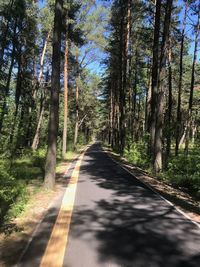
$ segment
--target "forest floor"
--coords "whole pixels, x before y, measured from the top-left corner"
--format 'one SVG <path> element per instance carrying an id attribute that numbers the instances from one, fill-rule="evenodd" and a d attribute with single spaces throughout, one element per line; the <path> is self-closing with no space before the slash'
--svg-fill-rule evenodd
<path id="1" fill-rule="evenodd" d="M 26 209 L 19 218 L 14 219 L 10 225 L 7 225 L 7 229 L 0 229 L 0 266 L 3 267 L 13 266 L 18 260 L 21 254 L 34 232 L 38 224 L 42 219 L 49 205 L 58 194 L 62 184 L 66 170 L 72 160 L 63 162 L 59 164 L 59 169 L 56 174 L 56 185 L 54 191 L 46 191 L 42 190 L 31 195 L 31 198 L 27 205 Z M 151 187 L 166 199 L 172 203 L 195 222 L 200 224 L 200 202 L 187 192 L 184 192 L 182 188 L 176 188 L 172 185 L 151 176 L 143 170 L 135 166 L 124 158 L 121 157 L 112 152 L 109 148 L 104 147 L 105 151 L 116 161 L 120 163 L 125 168 L 129 170 L 132 174 Z M 30 183 L 29 187 L 30 191 L 34 192 L 35 185 Z"/>
<path id="2" fill-rule="evenodd" d="M 72 154 L 71 158 L 59 164 L 57 168 L 56 177 L 56 183 L 55 187 L 53 191 L 45 190 L 43 188 L 42 182 L 38 181 L 29 185 L 28 188 L 30 192 L 30 198 L 26 207 L 25 211 L 17 218 L 13 219 L 11 223 L 7 225 L 0 229 L 0 267 L 6 267 L 15 265 L 18 261 L 22 253 L 32 236 L 38 224 L 42 219 L 48 207 L 53 200 L 58 194 L 62 185 L 62 184 L 66 170 L 71 162 L 76 155 Z M 42 190 L 38 190 L 39 187 Z M 35 192 L 36 189 L 39 192 Z"/>
<path id="3" fill-rule="evenodd" d="M 169 201 L 176 207 L 186 214 L 190 219 L 199 224 L 200 224 L 200 201 L 189 192 L 185 191 L 185 189 L 180 187 L 178 188 L 176 187 L 172 184 L 167 183 L 164 181 L 158 178 L 153 177 L 150 175 L 145 171 L 131 163 L 124 158 L 111 151 L 108 147 L 104 147 L 104 149 L 115 161 L 120 163 L 122 166 L 128 170 L 135 176 L 148 185 L 152 188 L 162 196 Z"/>

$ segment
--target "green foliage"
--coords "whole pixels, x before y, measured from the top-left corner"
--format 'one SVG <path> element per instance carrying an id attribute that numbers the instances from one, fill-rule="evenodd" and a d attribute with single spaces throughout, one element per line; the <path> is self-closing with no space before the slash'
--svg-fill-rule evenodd
<path id="1" fill-rule="evenodd" d="M 21 187 L 20 190 L 20 192 L 18 196 L 14 202 L 10 205 L 8 212 L 5 217 L 5 221 L 9 221 L 10 219 L 15 218 L 21 214 L 25 209 L 28 200 L 29 194 L 29 190 L 25 187 Z M 23 181 L 22 184 L 23 186 Z"/>
<path id="2" fill-rule="evenodd" d="M 0 172 L 0 219 L 1 217 L 0 224 L 1 224 L 5 218 L 3 217 L 7 214 L 6 219 L 8 220 L 8 218 L 18 216 L 19 212 L 23 210 L 27 199 L 28 192 L 26 188 L 25 187 L 25 181 L 21 179 L 17 179 L 8 173 L 5 169 L 1 167 Z M 8 213 L 7 212 L 10 208 L 10 213 L 6 214 Z M 17 200 L 18 198 L 19 202 Z"/>
<path id="3" fill-rule="evenodd" d="M 78 136 L 79 144 L 78 142 L 79 146 L 80 147 L 87 144 L 86 136 L 82 133 L 79 133 L 79 138 Z"/>
<path id="4" fill-rule="evenodd" d="M 168 166 L 168 170 L 163 174 L 163 178 L 167 181 L 168 181 L 178 186 L 180 186 L 188 189 L 191 191 L 196 192 L 200 197 L 200 156 L 199 151 L 200 150 L 196 149 L 191 154 L 187 156 L 183 154 L 178 156 L 179 157 L 172 157 L 169 162 Z"/>
<path id="5" fill-rule="evenodd" d="M 38 150 L 33 152 L 32 161 L 33 166 L 35 167 L 39 167 L 42 172 L 43 173 L 44 173 L 45 167 L 45 161 L 46 153 L 46 149 L 38 149 Z"/>
<path id="6" fill-rule="evenodd" d="M 19 158 L 10 160 L 11 159 L 1 159 L 0 176 L 0 224 L 13 218 L 19 215 L 25 208 L 29 195 L 29 191 L 27 185 L 34 180 L 39 180 L 43 179 L 44 167 L 45 163 L 45 159 L 46 149 L 40 149 L 37 151 L 33 152 L 30 150 L 24 150 L 22 155 Z"/>
<path id="7" fill-rule="evenodd" d="M 148 135 L 146 136 L 145 134 L 145 137 L 138 142 L 133 142 L 129 140 L 128 143 L 128 148 L 130 149 L 125 149 L 125 153 L 124 155 L 127 160 L 136 165 L 143 168 L 148 168 L 149 166 L 149 160 L 147 154 L 147 146 L 148 142 L 145 140 L 148 140 Z"/>

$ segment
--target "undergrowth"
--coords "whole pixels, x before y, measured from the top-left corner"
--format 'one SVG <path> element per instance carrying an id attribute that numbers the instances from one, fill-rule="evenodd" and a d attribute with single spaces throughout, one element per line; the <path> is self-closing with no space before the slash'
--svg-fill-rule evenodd
<path id="1" fill-rule="evenodd" d="M 46 153 L 44 149 L 40 149 L 37 151 L 27 151 L 20 155 L 6 158 L 5 156 L 0 159 L 0 221 L 0 225 L 7 223 L 11 220 L 19 215 L 25 208 L 27 202 L 29 198 L 29 194 L 28 185 L 31 181 L 36 180 L 42 180 L 43 178 L 45 162 L 45 153 Z"/>
<path id="2" fill-rule="evenodd" d="M 177 187 L 181 187 L 184 190 L 186 190 L 198 198 L 200 198 L 200 144 L 194 144 L 196 145 L 190 144 L 189 155 L 185 155 L 183 148 L 179 150 L 179 155 L 177 156 L 174 155 L 174 148 L 171 152 L 171 156 L 168 160 L 167 168 L 161 173 L 156 178 L 162 179 L 166 182 L 170 183 Z M 148 149 L 148 136 L 145 136 L 144 139 L 139 141 L 140 142 L 135 142 L 127 140 L 127 145 L 124 152 L 124 157 L 130 162 L 137 166 L 142 168 L 146 170 L 152 174 L 154 173 L 150 165 L 150 160 L 147 153 Z M 165 153 L 164 151 L 163 157 Z M 113 151 L 117 152 L 116 150 Z M 164 161 L 163 164 L 164 167 Z"/>
<path id="3" fill-rule="evenodd" d="M 29 185 L 33 185 L 34 189 L 30 193 L 34 194 L 41 190 L 41 184 L 43 183 L 43 179 L 45 170 L 45 166 L 46 148 L 35 151 L 27 150 L 20 154 L 11 156 L 5 154 L 0 156 L 0 226 L 10 223 L 13 219 L 19 216 L 25 209 L 26 205 L 29 200 L 30 196 Z M 68 151 L 66 155 L 66 159 L 71 158 L 77 152 Z M 63 161 L 61 158 L 60 153 L 58 153 L 57 164 Z"/>
<path id="4" fill-rule="evenodd" d="M 168 182 L 173 183 L 174 185 L 182 187 L 187 189 L 192 192 L 198 197 L 200 197 L 200 153 L 198 147 L 191 149 L 189 155 L 184 155 L 184 153 L 180 153 L 177 157 L 172 155 L 170 158 L 168 165 L 168 169 L 167 170 L 163 172 L 163 179 Z"/>

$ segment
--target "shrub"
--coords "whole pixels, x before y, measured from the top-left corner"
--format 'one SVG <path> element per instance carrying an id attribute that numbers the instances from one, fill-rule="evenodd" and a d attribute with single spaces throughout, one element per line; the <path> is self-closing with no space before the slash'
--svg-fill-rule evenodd
<path id="1" fill-rule="evenodd" d="M 200 155 L 194 151 L 195 152 L 190 155 L 186 156 L 187 155 L 180 155 L 171 159 L 168 165 L 168 169 L 164 174 L 164 179 L 171 182 L 176 185 L 181 186 L 200 193 Z"/>
<path id="2" fill-rule="evenodd" d="M 43 174 L 45 170 L 45 164 L 46 154 L 46 150 L 44 149 L 40 149 L 34 152 L 33 153 L 31 160 L 32 163 L 34 167 L 39 167 L 41 170 Z"/>
<path id="3" fill-rule="evenodd" d="M 25 182 L 22 180 L 18 180 L 3 169 L 0 169 L 0 216 L 1 220 L 0 223 L 2 223 L 5 215 L 12 205 L 13 205 L 13 213 L 14 211 L 14 204 L 16 200 L 20 195 L 23 200 L 24 205 L 26 201 L 25 200 L 28 193 L 27 189 L 25 187 Z M 15 211 L 15 215 L 19 214 L 17 213 L 19 212 Z"/>
<path id="4" fill-rule="evenodd" d="M 147 146 L 145 141 L 141 140 L 140 142 L 133 142 L 129 143 L 129 150 L 126 149 L 125 152 L 125 156 L 127 159 L 129 161 L 138 166 L 143 168 L 147 168 L 149 166 L 147 152 Z"/>

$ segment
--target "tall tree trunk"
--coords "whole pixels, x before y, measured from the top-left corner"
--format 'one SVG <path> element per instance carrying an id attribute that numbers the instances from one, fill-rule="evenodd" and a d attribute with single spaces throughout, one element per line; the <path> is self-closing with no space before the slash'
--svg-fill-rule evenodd
<path id="1" fill-rule="evenodd" d="M 78 82 L 79 76 L 79 62 L 78 55 L 76 56 L 77 66 L 77 71 L 75 80 L 76 84 L 76 112 L 75 125 L 74 142 L 74 150 L 78 149 L 77 148 L 78 139 L 79 123 L 79 80 Z"/>
<path id="2" fill-rule="evenodd" d="M 68 35 L 68 13 L 66 16 L 66 28 L 65 45 L 65 49 L 64 66 L 64 121 L 63 132 L 62 149 L 62 157 L 65 158 L 66 154 L 67 136 L 67 126 L 68 108 L 68 48 L 69 44 Z"/>
<path id="3" fill-rule="evenodd" d="M 0 134 L 2 129 L 4 117 L 6 112 L 7 96 L 9 95 L 10 85 L 11 80 L 12 72 L 14 66 L 16 45 L 15 39 L 16 37 L 17 21 L 15 21 L 14 32 L 14 34 L 12 42 L 12 48 L 11 59 L 11 63 L 9 68 L 8 77 L 6 85 L 5 95 L 4 97 L 2 111 L 0 119 Z M 13 4 L 13 1 L 11 1 L 11 8 Z M 2 59 L 0 59 L 0 61 L 2 60 L 3 62 L 3 53 L 2 55 Z M 2 46 L 2 50 L 4 50 L 3 48 Z M 1 52 L 4 53 L 4 51 Z"/>
<path id="4" fill-rule="evenodd" d="M 40 62 L 40 69 L 37 81 L 35 87 L 34 84 L 34 75 L 33 78 L 33 87 L 32 100 L 32 104 L 29 108 L 29 125 L 27 129 L 27 141 L 29 138 L 29 142 L 30 142 L 32 138 L 33 141 L 35 137 L 30 138 L 30 133 L 32 132 L 31 127 L 33 123 L 33 114 L 32 112 L 35 107 L 35 101 L 37 97 L 37 92 L 38 94 L 39 87 L 42 87 L 43 82 L 43 76 L 44 62 L 47 46 L 50 39 L 50 35 L 52 30 L 52 28 L 50 28 L 44 45 Z M 37 145 L 34 145 L 34 147 L 36 146 L 37 147 Z M 33 148 L 33 149 L 37 149 L 36 148 Z M 42 123 L 42 118 L 41 121 Z M 41 109 L 40 110 L 41 112 Z M 38 128 L 38 125 L 37 126 Z"/>
<path id="5" fill-rule="evenodd" d="M 2 41 L 0 45 L 0 73 L 1 71 L 4 63 L 3 56 L 4 58 L 4 54 L 7 44 L 7 38 L 9 30 L 9 21 L 7 21 L 6 26 L 6 28 L 4 32 L 3 31 Z M 14 1 L 15 0 L 11 0 L 10 3 L 10 5 L 8 11 L 7 10 L 8 14 L 6 15 L 9 15 L 9 12 L 10 14 L 13 7 Z M 15 24 L 17 22 L 17 18 L 16 20 Z"/>
<path id="6" fill-rule="evenodd" d="M 128 111 L 129 115 L 129 133 L 131 133 L 131 137 L 133 135 L 132 132 L 133 127 L 132 123 L 133 125 L 132 117 L 133 101 L 133 94 L 132 77 L 132 47 L 131 40 L 130 38 L 129 49 L 129 77 L 128 81 L 129 91 L 129 113 Z M 131 34 L 131 26 L 130 28 L 130 36 Z"/>
<path id="7" fill-rule="evenodd" d="M 45 105 L 47 93 L 47 89 L 45 87 L 45 91 L 43 97 L 42 95 L 41 103 L 41 107 L 40 114 L 37 126 L 36 132 L 33 140 L 32 147 L 33 150 L 36 150 L 39 144 L 40 130 L 42 125 L 45 109 Z"/>
<path id="8" fill-rule="evenodd" d="M 171 144 L 171 124 L 172 106 L 172 60 L 171 51 L 172 43 L 171 36 L 171 32 L 169 32 L 169 44 L 168 61 L 168 72 L 169 70 L 168 79 L 168 84 L 169 82 L 168 88 L 169 92 L 168 101 L 168 107 L 167 130 L 167 141 L 166 152 L 165 167 L 167 167 L 168 159 L 170 154 Z"/>
<path id="9" fill-rule="evenodd" d="M 14 65 L 14 58 L 15 50 L 15 46 L 13 46 L 13 48 L 11 56 L 11 61 L 9 69 L 7 81 L 6 86 L 5 96 L 4 97 L 2 110 L 0 118 L 0 132 L 1 134 L 4 118 L 4 117 L 6 113 L 7 97 L 9 94 L 11 78 L 12 72 Z"/>
<path id="10" fill-rule="evenodd" d="M 179 145 L 180 134 L 181 122 L 181 104 L 182 86 L 183 66 L 183 54 L 184 44 L 185 30 L 187 14 L 188 6 L 188 0 L 186 0 L 185 12 L 184 17 L 183 25 L 181 38 L 181 42 L 180 59 L 180 64 L 179 69 L 180 67 L 179 74 L 179 78 L 178 93 L 178 97 L 177 114 L 177 119 L 176 136 L 176 140 L 175 153 L 176 157 L 178 155 Z"/>
<path id="11" fill-rule="evenodd" d="M 145 114 L 145 128 L 146 132 L 150 132 L 150 124 L 151 108 L 151 85 L 152 81 L 151 70 L 151 60 L 149 57 L 149 61 L 147 65 L 147 73 L 148 81 L 147 86 L 146 97 Z"/>
<path id="12" fill-rule="evenodd" d="M 152 116 L 151 112 L 152 98 L 152 73 L 153 55 L 153 50 L 152 48 L 151 53 L 149 60 L 149 73 L 148 86 L 148 90 L 146 98 L 146 108 L 145 127 L 147 132 L 151 134 L 151 116 Z M 156 10 L 156 6 L 157 0 L 154 0 L 154 4 L 153 21 L 153 27 L 155 30 L 155 26 Z M 147 149 L 147 154 L 150 155 L 151 153 L 151 143 L 149 138 L 148 148 Z M 154 30 L 152 34 L 152 39 L 154 39 Z"/>
<path id="13" fill-rule="evenodd" d="M 137 91 L 138 75 L 137 69 L 138 61 L 138 40 L 136 35 L 135 53 L 135 64 L 136 68 L 135 66 L 134 77 L 134 88 L 133 92 L 134 90 L 133 105 L 133 115 L 135 119 L 136 116 L 136 109 L 137 95 Z"/>
<path id="14" fill-rule="evenodd" d="M 18 116 L 19 102 L 21 94 L 21 87 L 22 83 L 23 69 L 21 47 L 19 48 L 18 57 L 18 67 L 17 80 L 15 94 L 15 110 L 13 116 L 14 117 L 11 125 L 11 129 L 9 139 L 9 143 L 12 144 L 13 142 L 14 133 L 16 124 L 17 114 Z"/>
<path id="15" fill-rule="evenodd" d="M 59 102 L 60 80 L 60 70 L 61 48 L 61 38 L 62 22 L 62 18 L 63 0 L 56 0 L 55 7 L 54 27 L 53 38 L 53 44 L 52 67 L 51 91 L 50 113 L 48 133 L 48 145 L 46 161 L 45 172 L 44 184 L 45 188 L 50 189 L 54 188 L 55 182 L 56 161 L 57 143 L 57 139 L 59 119 Z"/>
<path id="16" fill-rule="evenodd" d="M 76 83 L 76 111 L 75 126 L 74 142 L 74 150 L 78 149 L 77 148 L 78 138 L 79 122 L 79 102 L 78 104 L 79 100 L 79 90 L 78 81 L 78 77 L 75 79 L 77 80 Z"/>
<path id="17" fill-rule="evenodd" d="M 113 144 L 113 90 L 111 85 L 110 98 L 110 121 L 109 119 L 110 127 L 110 131 L 109 129 L 110 135 L 109 140 L 109 144 Z"/>
<path id="18" fill-rule="evenodd" d="M 164 26 L 163 36 L 161 48 L 160 67 L 159 77 L 158 84 L 158 92 L 156 96 L 156 121 L 155 138 L 155 142 L 154 147 L 155 145 L 154 167 L 154 171 L 158 172 L 162 170 L 162 122 L 163 106 L 163 102 L 164 86 L 165 78 L 166 62 L 168 50 L 168 44 L 169 32 L 171 17 L 172 4 L 173 0 L 167 0 L 165 17 Z"/>
<path id="19" fill-rule="evenodd" d="M 120 74 L 119 79 L 120 102 L 120 153 L 122 154 L 124 153 L 125 143 L 125 137 L 126 133 L 125 126 L 126 128 L 125 121 L 125 112 L 126 112 L 125 108 L 125 104 L 126 84 L 126 75 L 127 61 L 129 36 L 128 23 L 129 19 L 128 18 L 130 10 L 129 8 L 131 3 L 127 2 L 128 6 L 124 6 L 124 5 L 123 1 L 120 1 L 121 11 L 120 32 L 120 60 L 119 65 L 120 63 L 119 70 Z M 124 24 L 126 18 L 126 37 L 125 44 L 123 39 L 124 31 Z M 124 17 L 124 9 L 126 9 L 127 10 L 126 17 Z"/>
<path id="20" fill-rule="evenodd" d="M 161 4 L 161 0 L 157 0 L 156 3 L 155 21 L 154 28 L 153 48 L 152 68 L 152 79 L 151 98 L 151 129 L 150 135 L 151 133 L 151 140 L 150 138 L 151 143 L 150 148 L 150 156 L 152 160 L 152 163 L 154 163 L 155 153 L 154 149 L 155 141 L 156 118 L 156 98 L 158 91 L 158 72 L 159 60 L 158 55 L 159 47 L 159 43 L 160 23 Z"/>
<path id="21" fill-rule="evenodd" d="M 123 123 L 123 131 L 121 128 L 122 134 L 121 145 L 121 149 L 122 155 L 124 152 L 126 135 L 126 124 L 125 120 L 126 110 L 126 98 L 125 100 L 127 89 L 127 70 L 128 54 L 130 42 L 130 29 L 131 25 L 130 21 L 131 15 L 131 11 L 130 0 L 128 0 L 127 7 L 127 12 L 126 17 L 127 15 L 126 22 L 126 38 L 124 55 L 123 74 L 123 112 L 124 116 Z M 130 88 L 129 89 L 130 91 Z"/>
<path id="22" fill-rule="evenodd" d="M 47 64 L 46 81 L 44 92 L 44 95 L 40 97 L 42 98 L 41 101 L 40 114 L 38 123 L 35 135 L 33 139 L 32 148 L 34 150 L 36 150 L 39 144 L 40 134 L 40 132 L 43 120 L 45 110 L 45 106 L 47 94 L 47 89 L 49 77 L 49 61 L 50 57 L 48 55 Z"/>
<path id="23" fill-rule="evenodd" d="M 189 144 L 189 136 L 191 125 L 192 119 L 192 115 L 193 97 L 194 84 L 195 76 L 195 71 L 197 55 L 198 39 L 199 34 L 200 20 L 200 2 L 199 0 L 199 5 L 198 18 L 196 34 L 195 42 L 194 55 L 192 69 L 191 81 L 190 90 L 190 94 L 188 110 L 188 116 L 186 126 L 186 132 L 185 149 L 185 154 L 188 154 Z"/>

